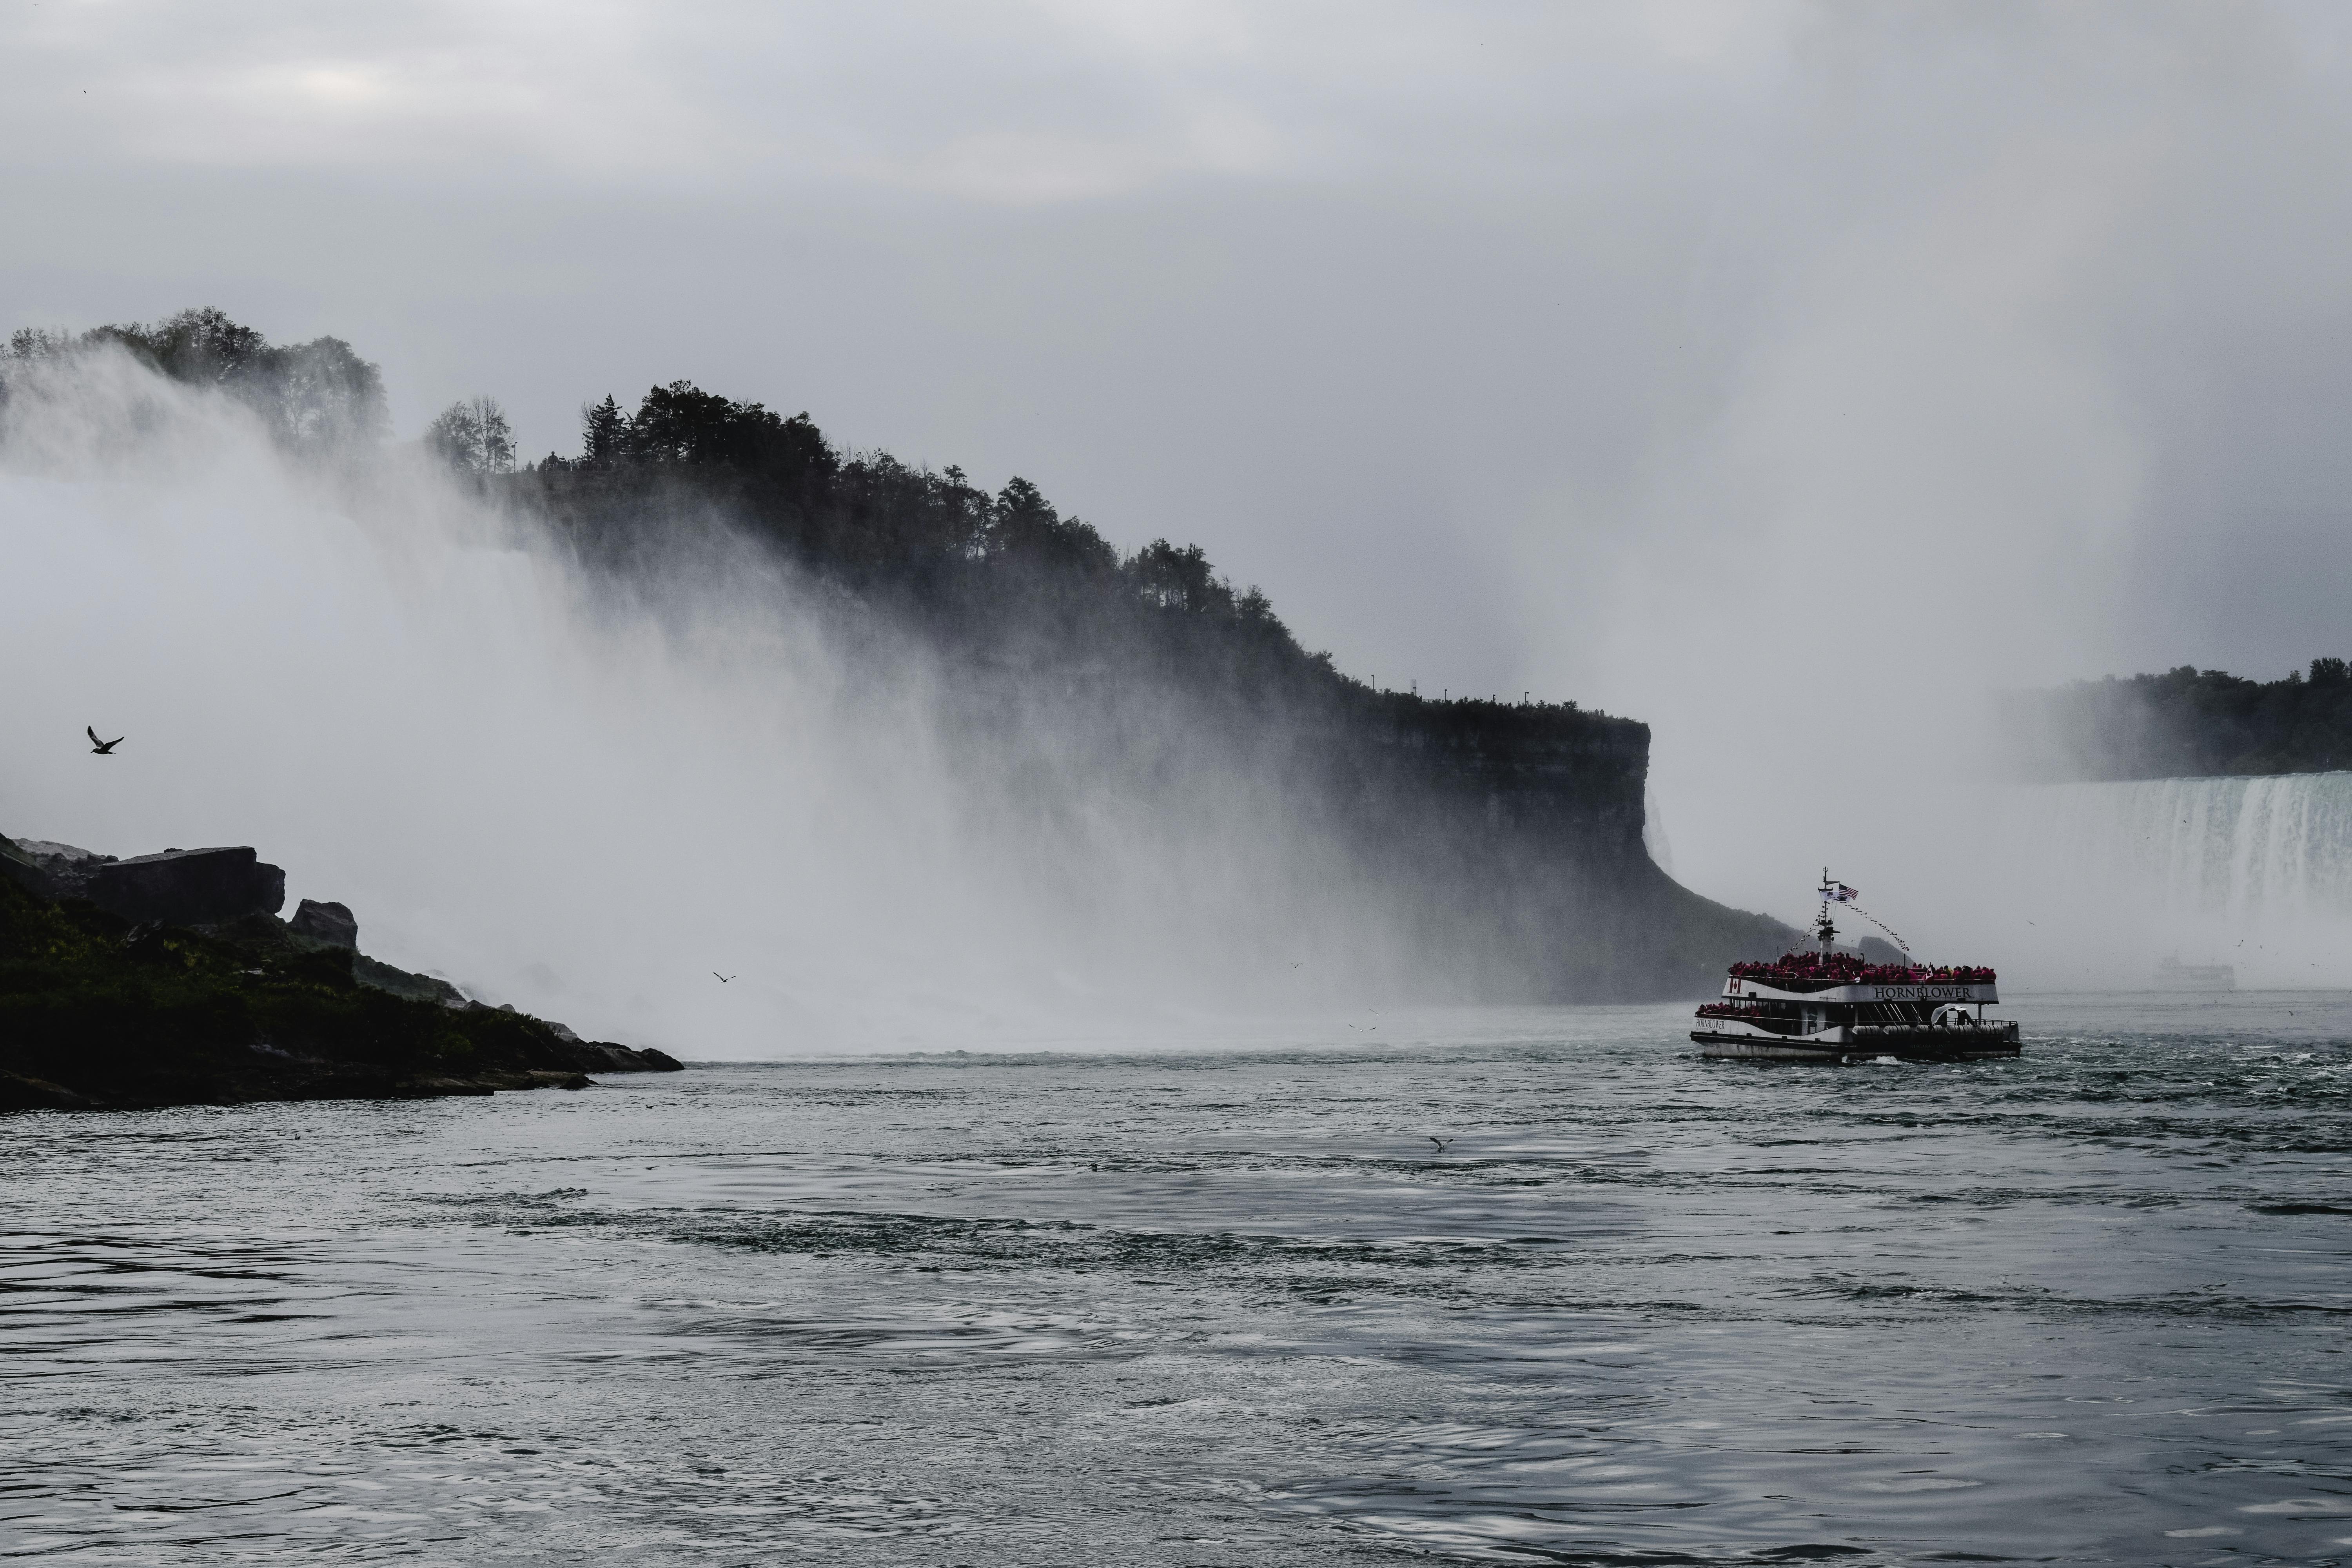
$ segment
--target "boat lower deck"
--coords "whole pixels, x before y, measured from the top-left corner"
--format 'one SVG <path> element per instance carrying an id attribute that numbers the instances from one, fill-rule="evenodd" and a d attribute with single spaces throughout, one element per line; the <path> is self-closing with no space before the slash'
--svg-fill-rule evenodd
<path id="1" fill-rule="evenodd" d="M 1863 1026 L 1832 1028 L 1811 1037 L 1774 1035 L 1760 1031 L 1694 1029 L 1691 1038 L 1701 1046 L 1703 1057 L 1832 1063 L 1889 1058 L 1900 1060 L 1952 1061 L 2016 1058 L 2022 1052 L 2015 1023 L 1973 1027 L 1934 1027 Z"/>

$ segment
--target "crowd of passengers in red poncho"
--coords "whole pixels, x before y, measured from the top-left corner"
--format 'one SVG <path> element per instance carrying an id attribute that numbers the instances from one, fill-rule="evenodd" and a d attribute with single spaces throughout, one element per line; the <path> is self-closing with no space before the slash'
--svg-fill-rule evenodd
<path id="1" fill-rule="evenodd" d="M 1787 953 L 1772 963 L 1742 963 L 1730 965 L 1729 975 L 1740 978 L 1831 980 L 1844 984 L 1906 984 L 1993 982 L 1996 977 L 1993 969 L 1966 966 L 1929 966 L 1873 963 L 1848 953 L 1809 951 Z"/>

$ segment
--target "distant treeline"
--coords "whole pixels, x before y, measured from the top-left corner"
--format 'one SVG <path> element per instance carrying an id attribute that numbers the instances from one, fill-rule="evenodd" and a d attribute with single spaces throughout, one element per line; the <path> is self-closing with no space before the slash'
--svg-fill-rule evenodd
<path id="1" fill-rule="evenodd" d="M 2117 780 L 2305 773 L 2352 768 L 2352 669 L 2342 658 L 2324 657 L 2278 680 L 2264 682 L 2185 665 L 2167 672 L 2076 682 L 2061 689 L 2017 694 L 2009 700 L 2008 724 L 2028 776 L 2042 780 Z"/>
<path id="2" fill-rule="evenodd" d="M 648 390 L 633 413 L 610 395 L 583 410 L 580 453 L 517 467 L 509 421 L 494 398 L 462 399 L 436 416 L 424 439 L 427 448 L 497 493 L 550 515 L 603 563 L 620 566 L 669 549 L 679 532 L 717 520 L 749 530 L 808 571 L 880 607 L 900 606 L 977 656 L 1024 664 L 1098 658 L 1142 642 L 1156 658 L 1224 687 L 1309 682 L 1328 694 L 1422 710 L 1443 730 L 1442 704 L 1412 692 L 1381 692 L 1336 673 L 1328 655 L 1303 650 L 1258 587 L 1236 588 L 1197 546 L 1157 539 L 1124 555 L 1089 522 L 1062 514 L 1032 481 L 1015 476 L 993 495 L 971 484 L 961 468 L 914 468 L 887 452 L 845 450 L 831 443 L 805 412 L 785 417 L 756 402 L 740 402 L 680 381 Z M 214 308 L 196 308 L 152 323 L 110 324 L 84 331 L 18 329 L 0 353 L 0 398 L 11 367 L 112 345 L 175 380 L 220 391 L 254 409 L 280 440 L 298 447 L 383 437 L 389 429 L 380 371 L 338 338 L 279 346 Z M 1459 723 L 1484 728 L 1509 710 L 1519 721 L 1588 723 L 1645 742 L 1646 727 L 1562 704 L 1458 699 Z"/>
<path id="3" fill-rule="evenodd" d="M 805 570 L 920 616 L 931 631 L 1024 664 L 1128 648 L 1142 631 L 1165 657 L 1215 655 L 1227 678 L 1331 673 L 1328 656 L 1304 653 L 1257 588 L 1237 589 L 1215 572 L 1201 547 L 1156 540 L 1124 557 L 1091 523 L 1062 514 L 1029 479 L 1014 477 L 992 495 L 971 483 L 961 468 L 917 468 L 885 452 L 843 451 L 829 442 L 805 412 L 787 417 L 678 382 L 647 391 L 633 415 L 609 396 L 583 412 L 583 448 L 575 458 L 553 454 L 496 483 L 555 517 L 608 555 L 666 543 L 658 535 L 713 511 L 773 544 Z"/>
<path id="4" fill-rule="evenodd" d="M 583 445 L 572 458 L 553 453 L 510 474 L 457 457 L 457 464 L 565 524 L 590 550 L 616 560 L 668 543 L 660 535 L 716 514 L 769 542 L 806 570 L 855 591 L 862 604 L 910 616 L 929 637 L 986 666 L 1100 673 L 1139 666 L 1187 687 L 1262 709 L 1269 705 L 1409 715 L 1432 736 L 1574 730 L 1609 746 L 1646 746 L 1647 726 L 1562 703 L 1426 699 L 1414 691 L 1381 691 L 1336 671 L 1328 654 L 1304 650 L 1258 586 L 1238 587 L 1215 570 L 1201 546 L 1156 539 L 1124 555 L 1088 521 L 1061 513 L 1031 480 L 1015 476 L 992 494 L 972 484 L 961 468 L 914 467 L 886 452 L 841 449 L 803 412 L 789 416 L 678 382 L 649 389 L 632 414 L 610 395 L 582 411 Z M 466 407 L 456 406 L 439 423 L 464 426 Z"/>

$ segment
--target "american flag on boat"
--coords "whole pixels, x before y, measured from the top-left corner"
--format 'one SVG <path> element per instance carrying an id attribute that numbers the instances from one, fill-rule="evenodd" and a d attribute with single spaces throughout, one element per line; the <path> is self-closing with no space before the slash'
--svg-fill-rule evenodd
<path id="1" fill-rule="evenodd" d="M 1822 895 L 1826 901 L 1838 902 L 1851 901 L 1858 898 L 1858 890 L 1841 883 L 1836 883 L 1824 888 Z"/>

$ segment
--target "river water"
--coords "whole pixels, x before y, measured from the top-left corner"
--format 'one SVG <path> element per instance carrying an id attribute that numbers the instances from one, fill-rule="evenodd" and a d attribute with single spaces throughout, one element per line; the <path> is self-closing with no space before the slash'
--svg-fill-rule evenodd
<path id="1" fill-rule="evenodd" d="M 1301 1564 L 1454 1561 L 1593 1563 L 2352 1563 L 2352 995 L 2272 993 L 2226 998 L 2029 997 L 2026 1057 L 2011 1064 L 1812 1068 L 1707 1063 L 1692 1054 L 1683 1007 L 1374 1016 L 1205 1048 L 723 1066 L 486 1100 L 272 1106 L 1 1121 L 0 1554 L 27 1561 L 155 1564 L 362 1562 L 685 1564 Z"/>

